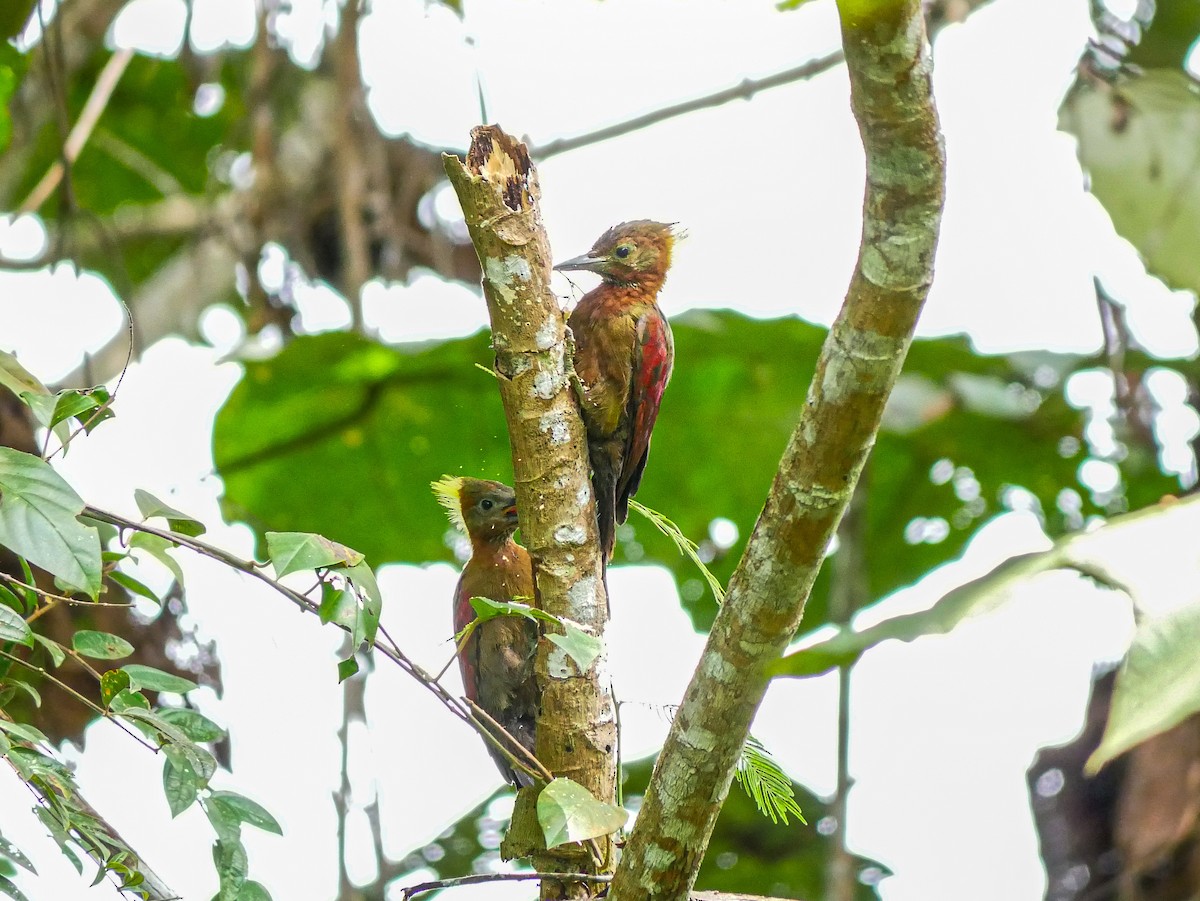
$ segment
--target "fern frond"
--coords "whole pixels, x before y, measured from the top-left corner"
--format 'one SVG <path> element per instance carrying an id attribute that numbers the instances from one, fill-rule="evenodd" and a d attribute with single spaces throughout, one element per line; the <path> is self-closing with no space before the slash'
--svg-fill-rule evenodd
<path id="1" fill-rule="evenodd" d="M 754 801 L 760 812 L 774 823 L 781 821 L 787 826 L 789 814 L 794 816 L 802 823 L 807 824 L 794 794 L 791 780 L 758 739 L 749 734 L 743 749 L 735 774 L 737 781 Z"/>
<path id="2" fill-rule="evenodd" d="M 718 603 L 723 603 L 725 596 L 725 592 L 719 581 L 708 569 L 697 553 L 699 547 L 682 532 L 674 522 L 662 514 L 632 499 L 629 503 L 630 507 L 650 521 L 657 529 L 671 539 L 681 553 L 688 557 L 701 571 Z"/>

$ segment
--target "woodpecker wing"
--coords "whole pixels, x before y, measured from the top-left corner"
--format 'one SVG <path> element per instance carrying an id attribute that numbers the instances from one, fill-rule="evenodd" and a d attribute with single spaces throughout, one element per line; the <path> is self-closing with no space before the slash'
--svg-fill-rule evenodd
<path id="1" fill-rule="evenodd" d="M 637 321 L 632 373 L 627 408 L 627 419 L 630 424 L 622 469 L 616 488 L 617 508 L 616 522 L 623 522 L 627 519 L 629 499 L 637 491 L 648 455 L 652 432 L 660 409 L 661 401 L 672 372 L 674 354 L 673 339 L 669 324 L 656 303 L 652 305 Z"/>

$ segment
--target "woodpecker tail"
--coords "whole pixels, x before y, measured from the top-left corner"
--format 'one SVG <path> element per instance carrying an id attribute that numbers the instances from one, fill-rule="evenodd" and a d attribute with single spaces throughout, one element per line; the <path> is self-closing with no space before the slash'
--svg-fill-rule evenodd
<path id="1" fill-rule="evenodd" d="M 620 471 L 620 461 L 612 459 L 616 454 L 611 453 L 609 448 L 602 445 L 592 445 L 593 488 L 595 493 L 599 538 L 605 565 L 612 557 L 615 545 L 615 533 L 617 522 L 617 484 Z"/>

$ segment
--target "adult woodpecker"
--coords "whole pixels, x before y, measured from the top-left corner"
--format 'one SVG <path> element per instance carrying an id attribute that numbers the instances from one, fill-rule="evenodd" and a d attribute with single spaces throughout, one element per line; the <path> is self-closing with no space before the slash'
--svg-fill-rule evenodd
<path id="1" fill-rule="evenodd" d="M 446 509 L 452 523 L 469 537 L 472 551 L 455 589 L 453 617 L 456 636 L 477 617 L 470 598 L 483 597 L 495 601 L 533 603 L 534 587 L 529 553 L 512 539 L 518 523 L 514 489 L 496 481 L 447 476 L 431 485 L 438 499 Z M 466 694 L 532 754 L 535 749 L 535 720 L 539 704 L 539 694 L 532 670 L 538 635 L 534 621 L 513 615 L 493 618 L 478 626 L 457 653 Z M 517 786 L 533 784 L 527 773 L 517 770 L 488 742 L 488 750 L 506 781 Z"/>
<path id="2" fill-rule="evenodd" d="M 627 520 L 629 499 L 637 490 L 646 465 L 652 432 L 673 366 L 674 351 L 670 327 L 657 302 L 679 233 L 671 225 L 643 219 L 617 225 L 604 232 L 587 254 L 557 264 L 557 270 L 587 270 L 600 274 L 602 283 L 583 297 L 568 319 L 575 344 L 574 366 L 583 386 L 582 412 L 587 431 L 600 537 L 606 560 L 612 558 L 616 525 Z"/>

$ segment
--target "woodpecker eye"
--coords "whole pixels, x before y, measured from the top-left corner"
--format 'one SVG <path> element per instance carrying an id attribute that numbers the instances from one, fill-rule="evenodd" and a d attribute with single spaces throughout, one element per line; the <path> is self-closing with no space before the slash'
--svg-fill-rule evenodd
<path id="1" fill-rule="evenodd" d="M 625 259 L 630 255 L 632 248 L 628 245 L 621 245 L 615 249 L 615 256 L 621 259 Z"/>
<path id="2" fill-rule="evenodd" d="M 480 503 L 480 507 L 484 510 L 491 510 L 494 505 L 493 501 L 489 499 L 483 499 Z"/>

